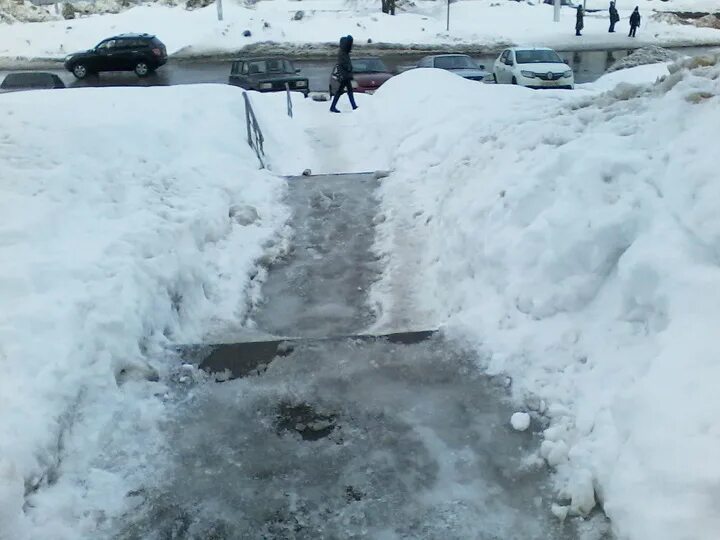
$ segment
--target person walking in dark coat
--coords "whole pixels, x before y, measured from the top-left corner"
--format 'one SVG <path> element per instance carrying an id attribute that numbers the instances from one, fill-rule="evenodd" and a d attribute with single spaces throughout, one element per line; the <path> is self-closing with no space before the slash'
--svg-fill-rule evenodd
<path id="1" fill-rule="evenodd" d="M 639 7 L 636 6 L 630 17 L 630 28 L 629 37 L 636 37 L 636 29 L 640 26 L 641 18 L 639 11 Z"/>
<path id="2" fill-rule="evenodd" d="M 336 113 L 340 112 L 336 107 L 339 99 L 344 91 L 347 91 L 349 100 L 353 110 L 357 109 L 352 86 L 353 76 L 353 69 L 350 55 L 353 43 L 353 37 L 349 35 L 340 39 L 338 57 L 337 63 L 333 72 L 333 77 L 335 77 L 339 84 L 338 89 L 333 98 L 330 111 Z"/>
<path id="3" fill-rule="evenodd" d="M 576 36 L 581 36 L 581 31 L 584 27 L 584 15 L 582 6 L 578 4 L 576 15 L 576 27 L 575 25 L 576 32 Z"/>
<path id="4" fill-rule="evenodd" d="M 615 30 L 615 24 L 620 20 L 618 11 L 617 10 L 614 1 L 611 0 L 609 10 L 610 21 L 609 32 L 614 34 Z"/>

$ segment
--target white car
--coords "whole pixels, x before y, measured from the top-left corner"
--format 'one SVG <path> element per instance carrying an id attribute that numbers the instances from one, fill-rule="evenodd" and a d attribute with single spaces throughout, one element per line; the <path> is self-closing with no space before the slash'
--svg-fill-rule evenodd
<path id="1" fill-rule="evenodd" d="M 558 55 L 554 50 L 547 48 L 527 48 L 515 47 L 504 50 L 494 63 L 493 74 L 496 84 L 513 84 L 533 88 L 555 88 L 574 89 L 574 75 L 572 70 Z"/>

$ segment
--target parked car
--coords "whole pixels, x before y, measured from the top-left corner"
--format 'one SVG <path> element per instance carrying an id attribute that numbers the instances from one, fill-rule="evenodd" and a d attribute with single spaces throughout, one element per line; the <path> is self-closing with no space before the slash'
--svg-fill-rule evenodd
<path id="1" fill-rule="evenodd" d="M 547 48 L 510 48 L 503 51 L 494 63 L 493 74 L 496 83 L 502 83 L 519 85 L 531 88 L 555 88 L 574 89 L 574 75 L 572 70 L 559 56 L 554 50 Z"/>
<path id="2" fill-rule="evenodd" d="M 309 93 L 309 83 L 308 78 L 300 75 L 301 70 L 296 68 L 291 60 L 283 58 L 248 58 L 233 61 L 229 78 L 229 84 L 241 87 L 247 90 L 253 90 L 261 92 L 271 92 L 284 91 L 287 83 L 292 91 L 298 91 L 303 93 L 306 98 Z"/>
<path id="3" fill-rule="evenodd" d="M 67 56 L 64 64 L 66 69 L 72 72 L 76 78 L 82 79 L 92 74 L 109 71 L 133 71 L 140 77 L 146 76 L 167 62 L 167 53 L 165 45 L 154 35 L 144 34 L 123 34 L 103 40 L 95 47 L 84 52 L 75 53 Z"/>
<path id="4" fill-rule="evenodd" d="M 427 56 L 418 61 L 417 68 L 434 68 L 447 70 L 470 80 L 482 81 L 491 75 L 485 71 L 485 66 L 479 64 L 468 55 L 460 54 L 445 54 L 437 55 Z"/>
<path id="5" fill-rule="evenodd" d="M 59 89 L 67 87 L 57 74 L 45 72 L 14 72 L 6 75 L 0 86 L 0 92 L 7 92 L 38 89 Z"/>
<path id="6" fill-rule="evenodd" d="M 356 92 L 372 94 L 383 84 L 393 76 L 393 74 L 380 58 L 373 57 L 352 58 L 352 62 L 354 77 L 352 84 L 353 88 Z M 329 89 L 330 94 L 336 93 L 339 86 L 339 82 L 331 76 L 330 78 Z"/>

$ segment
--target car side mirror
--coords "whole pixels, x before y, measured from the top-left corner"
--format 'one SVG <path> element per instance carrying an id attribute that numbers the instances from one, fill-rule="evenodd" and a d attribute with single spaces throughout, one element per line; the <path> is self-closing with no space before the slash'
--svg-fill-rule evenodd
<path id="1" fill-rule="evenodd" d="M 479 64 L 478 66 L 480 70 L 485 70 L 486 66 L 483 64 Z"/>
<path id="2" fill-rule="evenodd" d="M 299 74 L 301 71 L 301 69 L 300 68 L 296 68 L 295 71 L 295 73 Z"/>
<path id="3" fill-rule="evenodd" d="M 509 66 L 513 66 L 514 64 L 515 63 L 511 60 L 509 59 L 504 63 Z"/>
<path id="4" fill-rule="evenodd" d="M 566 65 L 569 65 L 569 60 L 566 58 L 564 58 L 563 61 Z"/>

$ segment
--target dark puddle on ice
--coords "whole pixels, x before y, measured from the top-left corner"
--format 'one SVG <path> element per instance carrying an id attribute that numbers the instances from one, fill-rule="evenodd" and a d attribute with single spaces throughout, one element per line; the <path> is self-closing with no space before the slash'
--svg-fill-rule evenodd
<path id="1" fill-rule="evenodd" d="M 459 350 L 439 337 L 415 345 L 352 339 L 298 343 L 289 355 L 273 360 L 263 374 L 221 383 L 203 381 L 186 384 L 178 415 L 167 427 L 167 438 L 173 442 L 163 485 L 138 489 L 135 509 L 126 516 L 116 539 L 397 539 L 560 540 L 580 538 L 575 521 L 561 523 L 548 512 L 552 499 L 547 483 L 547 469 L 523 461 L 538 445 L 537 435 L 513 432 L 508 421 L 512 412 L 503 382 L 481 375 L 471 352 Z"/>

